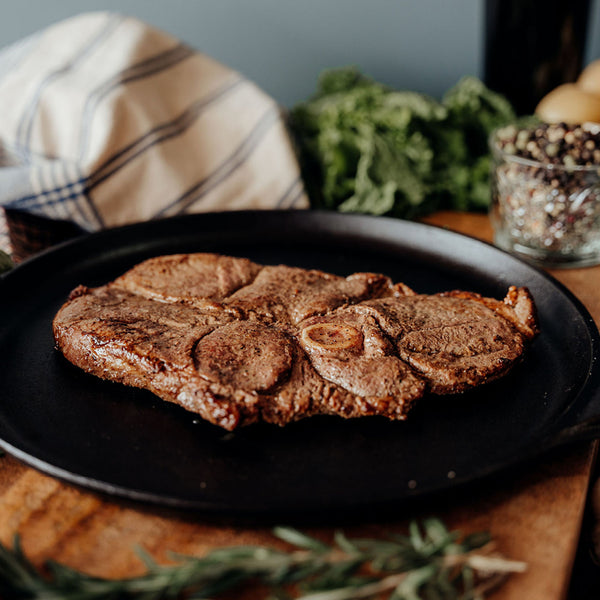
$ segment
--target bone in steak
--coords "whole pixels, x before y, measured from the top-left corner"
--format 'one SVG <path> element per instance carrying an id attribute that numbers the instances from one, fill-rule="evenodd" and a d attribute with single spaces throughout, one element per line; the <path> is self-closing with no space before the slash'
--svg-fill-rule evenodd
<path id="1" fill-rule="evenodd" d="M 311 415 L 328 414 L 349 418 L 376 414 L 392 419 L 405 419 L 412 405 L 428 391 L 437 394 L 459 392 L 503 376 L 522 356 L 527 344 L 538 332 L 534 303 L 526 288 L 511 287 L 503 301 L 459 291 L 430 295 L 419 294 L 381 274 L 359 273 L 344 277 L 322 272 L 285 266 L 262 266 L 245 259 L 209 254 L 182 254 L 148 259 L 106 285 L 92 289 L 82 286 L 75 289 L 52 322 L 57 347 L 71 363 L 98 377 L 149 390 L 161 398 L 179 405 L 228 430 L 261 420 L 282 425 Z"/>

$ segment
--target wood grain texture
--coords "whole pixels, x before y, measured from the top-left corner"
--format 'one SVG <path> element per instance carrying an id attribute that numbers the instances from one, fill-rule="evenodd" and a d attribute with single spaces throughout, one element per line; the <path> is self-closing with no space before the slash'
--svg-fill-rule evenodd
<path id="1" fill-rule="evenodd" d="M 267 526 L 208 521 L 198 514 L 182 513 L 119 501 L 82 490 L 37 472 L 8 455 L 0 460 L 0 541 L 10 543 L 15 532 L 20 534 L 25 552 L 39 566 L 49 557 L 96 576 L 123 577 L 141 573 L 145 570 L 134 549 L 141 545 L 160 562 L 168 562 L 168 551 L 199 555 L 212 548 L 235 544 L 254 543 L 277 545 Z M 410 518 L 434 514 L 441 517 L 452 527 L 466 532 L 489 530 L 497 541 L 499 550 L 514 559 L 526 561 L 529 566 L 527 573 L 514 576 L 492 596 L 497 600 L 560 600 L 565 597 L 577 544 L 596 448 L 596 443 L 574 445 L 554 452 L 533 463 L 448 497 L 443 496 L 382 519 L 370 514 L 365 521 L 343 527 L 351 535 L 383 535 L 391 531 L 404 531 Z M 553 272 L 583 301 L 596 320 L 600 322 L 600 267 Z M 455 213 L 438 213 L 426 221 L 487 240 L 491 239 L 491 229 L 486 216 Z M 333 527 L 309 526 L 303 528 L 322 539 L 332 539 Z M 252 594 L 242 598 L 252 600 Z"/>

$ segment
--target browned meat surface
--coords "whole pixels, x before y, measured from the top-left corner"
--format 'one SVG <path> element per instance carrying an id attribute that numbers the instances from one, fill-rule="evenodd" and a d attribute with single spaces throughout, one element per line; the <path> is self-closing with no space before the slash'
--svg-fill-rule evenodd
<path id="1" fill-rule="evenodd" d="M 205 253 L 164 256 L 142 262 L 114 281 L 114 285 L 130 292 L 151 298 L 164 301 L 193 303 L 199 300 L 223 300 L 240 288 L 251 283 L 261 270 L 260 266 L 246 259 Z"/>
<path id="2" fill-rule="evenodd" d="M 337 307 L 355 303 L 365 299 L 391 293 L 391 281 L 383 275 L 367 273 L 358 273 L 345 278 L 319 271 L 283 266 L 267 266 L 260 271 L 251 285 L 243 287 L 226 300 L 226 304 L 241 309 L 246 316 L 254 315 L 258 318 L 281 320 L 295 324 L 310 316 L 326 313 Z"/>
<path id="3" fill-rule="evenodd" d="M 248 260 L 208 254 L 163 256 L 143 262 L 109 284 L 95 289 L 77 287 L 55 317 L 53 325 L 56 345 L 69 361 L 98 377 L 149 390 L 163 399 L 178 404 L 227 430 L 261 420 L 281 425 L 316 414 L 330 414 L 350 418 L 377 414 L 392 419 L 405 419 L 413 403 L 429 391 L 438 394 L 459 392 L 504 375 L 522 356 L 528 342 L 538 333 L 534 302 L 525 288 L 510 288 L 504 302 L 468 292 L 450 292 L 434 295 L 420 295 L 380 274 L 358 273 L 345 278 L 318 271 L 283 266 L 263 267 Z"/>
<path id="4" fill-rule="evenodd" d="M 524 352 L 525 338 L 511 322 L 492 310 L 477 298 L 456 297 L 452 295 L 416 295 L 403 298 L 401 302 L 388 299 L 367 302 L 361 309 L 373 311 L 377 316 L 382 328 L 391 339 L 399 357 L 427 380 L 429 389 L 437 394 L 454 393 L 496 378 L 507 372 Z"/>

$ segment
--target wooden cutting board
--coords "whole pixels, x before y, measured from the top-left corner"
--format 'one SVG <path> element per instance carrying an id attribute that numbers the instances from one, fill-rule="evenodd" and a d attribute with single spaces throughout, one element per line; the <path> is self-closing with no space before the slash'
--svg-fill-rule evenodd
<path id="1" fill-rule="evenodd" d="M 67 485 L 23 465 L 8 455 L 0 460 L 0 541 L 10 544 L 14 533 L 20 533 L 25 553 L 37 566 L 50 558 L 97 576 L 122 578 L 145 571 L 134 549 L 141 545 L 159 561 L 166 561 L 168 551 L 199 555 L 217 546 L 252 543 L 276 545 L 267 526 L 204 521 L 201 516 L 170 511 L 114 500 Z M 499 550 L 510 558 L 524 561 L 529 565 L 526 573 L 513 576 L 491 597 L 504 600 L 558 600 L 565 597 L 580 533 L 581 522 L 597 448 L 595 442 L 573 445 L 556 451 L 540 460 L 451 497 L 440 498 L 419 508 L 380 519 L 371 514 L 366 522 L 344 527 L 349 535 L 383 535 L 393 531 L 404 531 L 409 519 L 433 514 L 440 517 L 451 527 L 466 532 L 489 530 L 497 542 Z M 586 305 L 596 322 L 600 321 L 600 267 L 552 272 Z M 426 221 L 490 241 L 492 234 L 487 216 L 446 212 L 430 216 Z M 331 538 L 334 529 L 326 526 L 305 528 L 308 532 L 327 540 Z M 243 597 L 251 600 L 252 594 Z"/>

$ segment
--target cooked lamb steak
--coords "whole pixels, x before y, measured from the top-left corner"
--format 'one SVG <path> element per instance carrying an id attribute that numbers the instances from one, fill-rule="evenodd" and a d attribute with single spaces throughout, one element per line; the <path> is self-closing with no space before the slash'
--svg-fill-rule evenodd
<path id="1" fill-rule="evenodd" d="M 262 266 L 245 259 L 209 254 L 182 254 L 148 259 L 106 285 L 93 289 L 81 286 L 73 291 L 52 322 L 57 346 L 70 362 L 99 377 L 150 390 L 161 398 L 193 411 L 212 423 L 229 430 L 261 420 L 281 425 L 316 414 L 338 415 L 347 418 L 379 414 L 391 419 L 405 419 L 413 403 L 427 393 L 444 394 L 459 392 L 503 376 L 522 356 L 527 344 L 538 332 L 534 303 L 527 289 L 511 287 L 503 302 L 461 290 L 431 295 L 419 294 L 381 274 L 357 273 L 344 278 L 319 271 L 283 266 Z"/>

